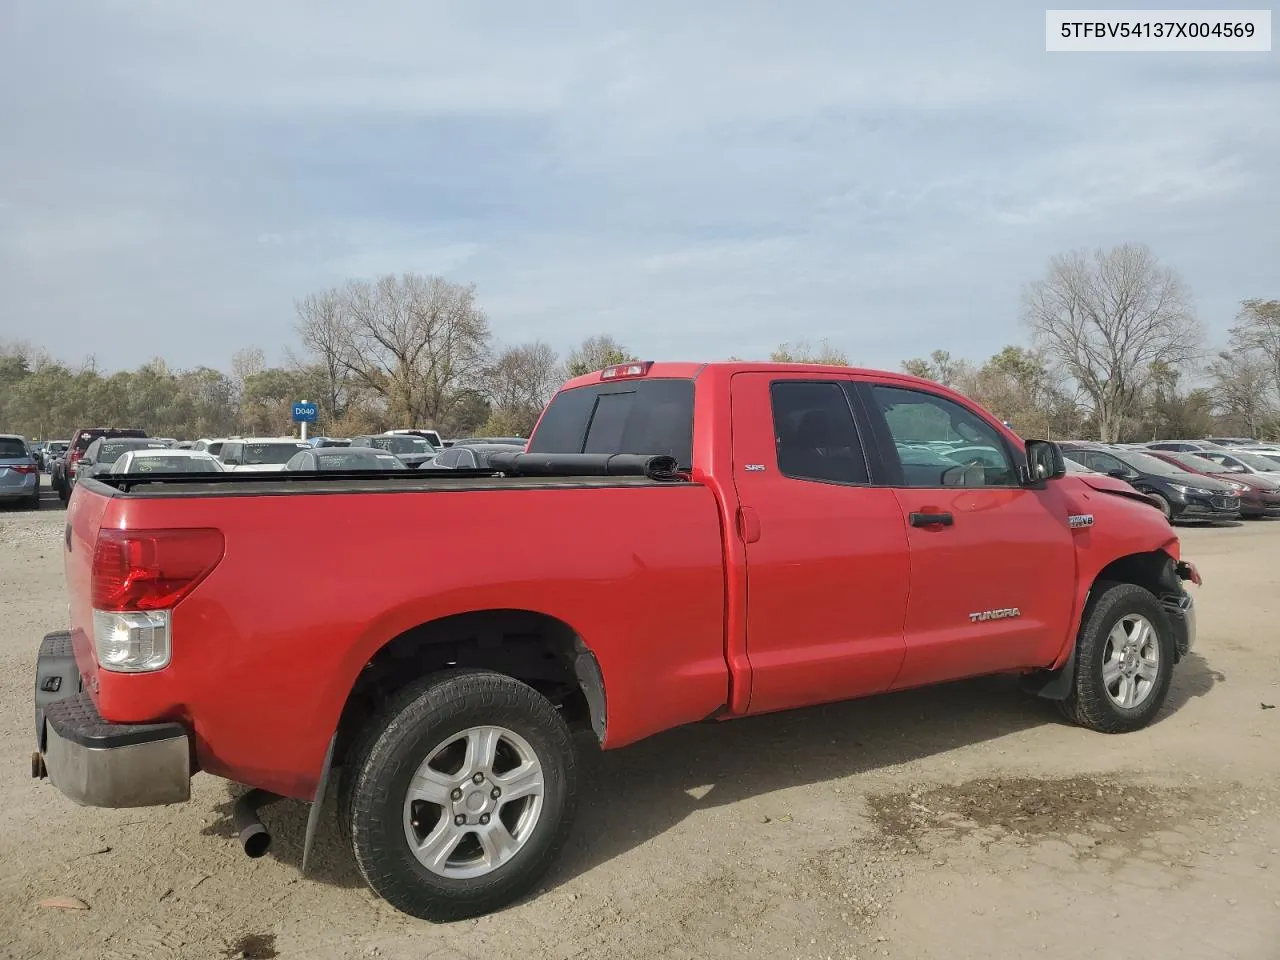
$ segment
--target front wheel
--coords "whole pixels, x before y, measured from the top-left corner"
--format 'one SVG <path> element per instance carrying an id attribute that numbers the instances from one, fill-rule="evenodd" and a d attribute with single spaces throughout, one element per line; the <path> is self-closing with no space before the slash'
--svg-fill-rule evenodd
<path id="1" fill-rule="evenodd" d="M 455 671 L 426 679 L 405 690 L 366 733 L 349 758 L 340 801 L 358 867 L 371 888 L 398 910 L 429 921 L 457 920 L 500 909 L 531 890 L 555 859 L 570 829 L 575 808 L 576 762 L 572 738 L 564 720 L 549 701 L 524 683 L 493 672 Z"/>
<path id="2" fill-rule="evenodd" d="M 1172 521 L 1173 512 L 1170 500 L 1162 494 L 1153 492 L 1146 495 L 1154 500 L 1166 519 Z"/>
<path id="3" fill-rule="evenodd" d="M 1075 723 L 1099 732 L 1114 733 L 1130 732 L 1147 726 L 1162 707 L 1171 684 L 1175 647 L 1171 625 L 1160 601 L 1148 590 L 1129 583 L 1099 583 L 1089 603 L 1077 641 L 1074 688 L 1062 705 L 1064 714 Z"/>

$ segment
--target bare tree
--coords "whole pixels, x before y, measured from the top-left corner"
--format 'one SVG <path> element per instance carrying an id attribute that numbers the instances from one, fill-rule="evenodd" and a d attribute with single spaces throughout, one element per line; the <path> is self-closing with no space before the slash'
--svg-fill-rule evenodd
<path id="1" fill-rule="evenodd" d="M 475 288 L 453 283 L 439 277 L 408 273 L 400 276 L 386 275 L 373 282 L 353 281 L 340 291 L 342 306 L 342 343 L 335 356 L 356 383 L 384 398 L 391 420 L 418 426 L 438 423 L 448 415 L 461 390 L 481 383 L 488 364 L 490 332 L 487 317 L 475 301 Z"/>
<path id="2" fill-rule="evenodd" d="M 1155 364 L 1176 369 L 1195 357 L 1201 336 L 1183 283 L 1172 270 L 1162 267 L 1149 249 L 1142 245 L 1124 245 L 1090 254 L 1080 251 L 1052 257 L 1046 276 L 1027 286 L 1023 296 L 1023 320 L 1048 359 L 1061 367 L 1091 399 L 1100 437 L 1106 443 L 1119 439 L 1124 421 L 1139 405 Z"/>
<path id="3" fill-rule="evenodd" d="M 1230 331 L 1234 355 L 1242 351 L 1264 359 L 1269 366 L 1270 389 L 1280 392 L 1280 300 L 1249 299 L 1242 302 L 1241 308 L 1236 317 L 1236 324 Z"/>
<path id="4" fill-rule="evenodd" d="M 1211 391 L 1216 413 L 1231 424 L 1232 431 L 1243 427 L 1251 437 L 1258 437 L 1264 425 L 1274 417 L 1276 410 L 1274 399 L 1274 369 L 1270 360 L 1261 350 L 1239 347 L 1222 352 L 1207 366 L 1212 382 Z"/>
<path id="5" fill-rule="evenodd" d="M 339 420 L 345 416 L 353 361 L 351 354 L 352 341 L 343 308 L 343 298 L 337 289 L 310 294 L 295 302 L 296 328 L 300 341 L 323 373 L 325 395 L 317 398 L 326 412 L 328 420 Z"/>
<path id="6" fill-rule="evenodd" d="M 527 344 L 506 348 L 500 352 L 487 373 L 487 393 L 491 404 L 490 429 L 482 433 L 528 436 L 542 409 L 566 377 L 559 358 L 551 346 L 540 340 Z"/>
<path id="7" fill-rule="evenodd" d="M 793 342 L 783 342 L 770 354 L 770 361 L 780 363 L 807 363 L 846 366 L 850 365 L 847 354 L 834 346 L 826 338 L 815 344 L 803 339 Z"/>
<path id="8" fill-rule="evenodd" d="M 603 369 L 609 366 L 635 359 L 630 350 L 617 341 L 611 335 L 605 334 L 587 338 L 575 349 L 570 353 L 566 366 L 566 372 L 569 377 L 575 377 Z"/>

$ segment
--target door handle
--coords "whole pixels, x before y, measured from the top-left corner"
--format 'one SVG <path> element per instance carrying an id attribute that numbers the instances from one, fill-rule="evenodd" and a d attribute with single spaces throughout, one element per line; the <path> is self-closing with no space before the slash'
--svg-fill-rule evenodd
<path id="1" fill-rule="evenodd" d="M 952 526 L 954 522 L 953 515 L 949 512 L 910 512 L 909 521 L 912 527 Z"/>

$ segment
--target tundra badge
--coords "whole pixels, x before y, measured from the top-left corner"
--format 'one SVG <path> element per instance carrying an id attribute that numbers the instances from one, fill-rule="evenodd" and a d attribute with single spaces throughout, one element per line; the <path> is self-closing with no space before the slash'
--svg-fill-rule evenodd
<path id="1" fill-rule="evenodd" d="M 1003 608 L 973 613 L 969 614 L 971 622 L 979 622 L 1017 617 L 1021 615 L 1019 608 L 1013 607 L 1011 608 Z"/>

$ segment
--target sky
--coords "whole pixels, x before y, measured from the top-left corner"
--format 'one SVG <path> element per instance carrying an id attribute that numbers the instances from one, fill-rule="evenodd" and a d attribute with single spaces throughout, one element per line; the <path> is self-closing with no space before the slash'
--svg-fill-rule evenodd
<path id="1" fill-rule="evenodd" d="M 1023 2 L 853 4 L 843 0 L 579 2 L 240 0 L 47 0 L 6 4 L 0 55 L 0 340 L 29 339 L 70 363 L 90 356 L 110 370 L 162 356 L 174 367 L 227 366 L 236 349 L 258 345 L 274 361 L 296 346 L 294 300 L 352 278 L 415 270 L 475 285 L 499 343 L 544 339 L 563 352 L 588 335 L 609 332 L 646 359 L 764 357 L 780 341 L 827 338 L 858 364 L 888 368 L 936 348 L 979 359 L 1026 338 L 1018 320 L 1020 291 L 1060 251 L 1142 241 L 1188 282 L 1211 345 L 1222 340 L 1241 299 L 1280 297 L 1280 54 L 1046 54 L 1043 8 Z"/>

